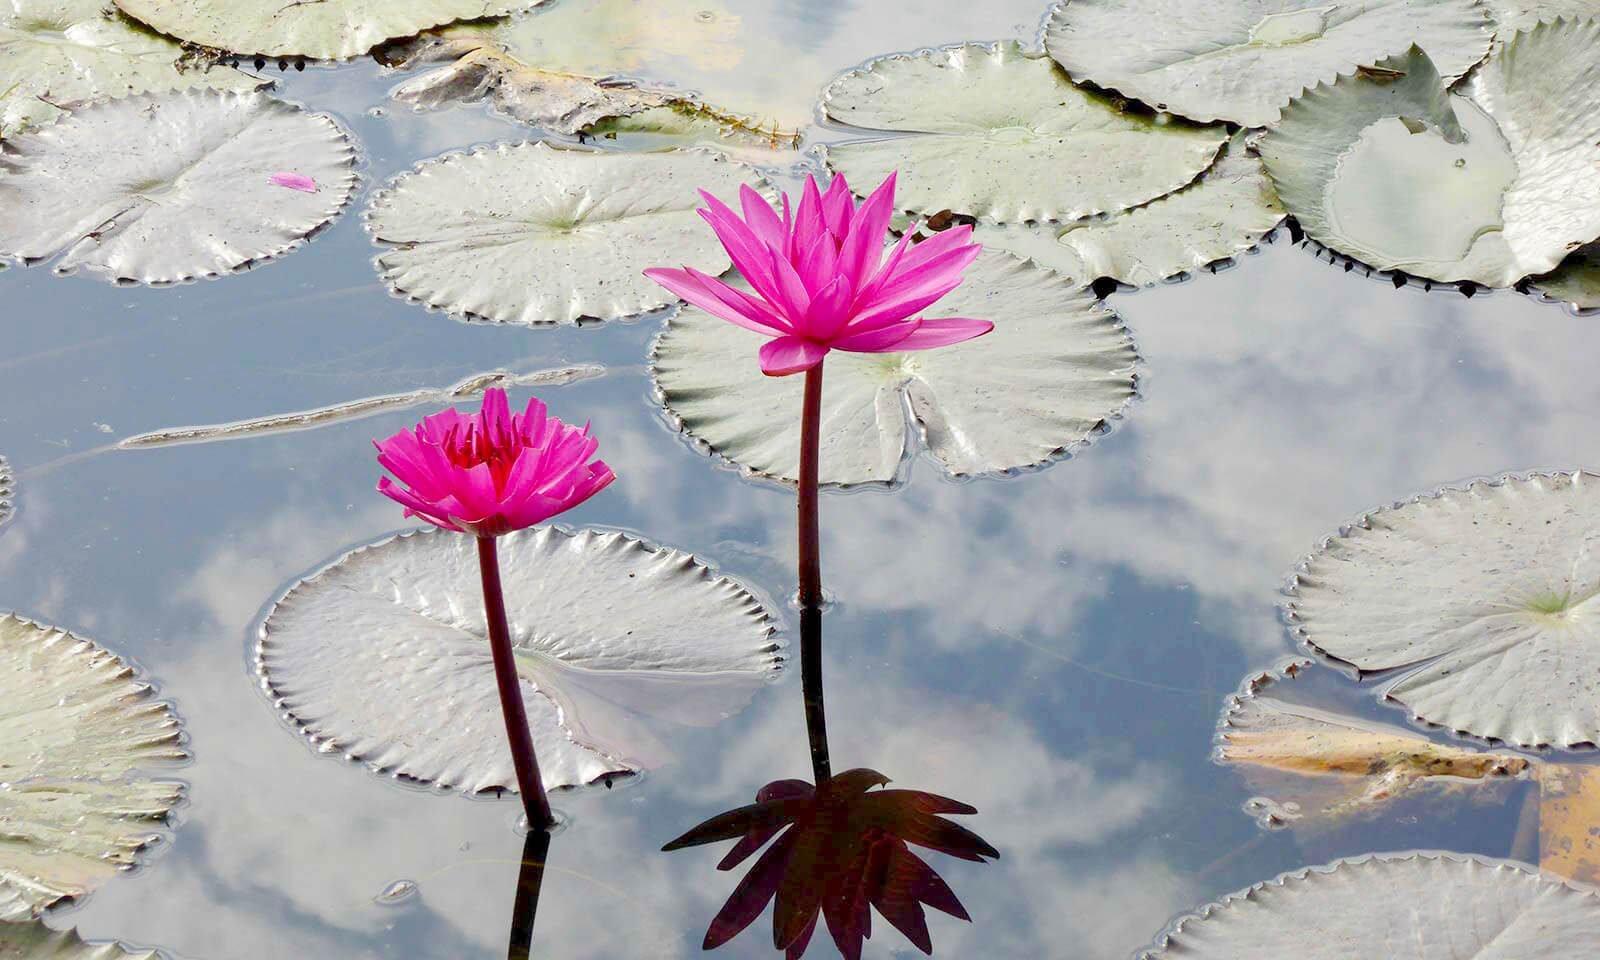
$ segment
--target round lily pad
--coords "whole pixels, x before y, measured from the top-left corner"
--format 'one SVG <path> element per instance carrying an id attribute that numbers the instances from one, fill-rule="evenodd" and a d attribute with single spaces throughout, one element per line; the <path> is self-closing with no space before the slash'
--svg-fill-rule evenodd
<path id="1" fill-rule="evenodd" d="M 833 350 L 824 361 L 820 477 L 829 485 L 895 482 L 916 438 L 945 472 L 954 476 L 994 474 L 1042 465 L 1084 445 L 1120 416 L 1135 394 L 1137 355 L 1133 342 L 1117 316 L 1065 278 L 1003 252 L 984 251 L 966 272 L 964 283 L 929 309 L 929 315 L 992 319 L 996 328 L 989 334 L 953 347 L 905 353 L 859 354 Z M 679 428 L 705 449 L 755 476 L 793 481 L 797 475 L 802 377 L 765 377 L 755 355 L 767 338 L 688 306 L 669 320 L 651 353 L 658 398 Z"/>
<path id="2" fill-rule="evenodd" d="M 858 185 L 878 184 L 893 170 L 901 173 L 898 195 L 902 209 L 932 213 L 944 210 L 997 221 L 1069 220 L 1136 207 L 1187 185 L 1211 164 L 1229 135 L 1224 126 L 1199 127 L 1180 120 L 1121 111 L 1109 100 L 1073 85 L 1048 57 L 1028 55 L 1017 43 L 967 44 L 881 58 L 837 78 L 824 93 L 821 106 L 830 121 L 900 134 L 891 138 L 837 143 L 826 148 L 826 163 Z"/>
<path id="3" fill-rule="evenodd" d="M 660 263 L 685 264 L 715 275 L 730 267 L 729 257 L 697 212 L 702 188 L 732 203 L 741 184 L 765 187 L 755 172 L 710 149 L 682 149 L 656 153 L 623 153 L 557 148 L 541 143 L 522 143 L 451 154 L 422 163 L 375 195 L 366 216 L 369 233 L 384 250 L 375 259 L 376 268 L 395 293 L 437 309 L 476 319 L 531 324 L 576 322 L 584 318 L 620 318 L 667 306 L 673 298 L 641 272 Z"/>
<path id="4" fill-rule="evenodd" d="M 1324 654 L 1367 671 L 1405 670 L 1383 690 L 1421 719 L 1457 731 L 1523 746 L 1600 744 L 1600 561 L 1596 560 L 1600 536 L 1592 521 L 1600 507 L 1600 476 L 1576 473 L 1506 477 L 1450 488 L 1368 514 L 1309 557 L 1298 572 L 1289 603 L 1290 618 L 1305 641 Z"/>
<path id="5" fill-rule="evenodd" d="M 1231 141 L 1215 164 L 1195 183 L 1148 204 L 1119 213 L 1067 223 L 991 224 L 981 222 L 974 227 L 974 239 L 990 247 L 999 248 L 1033 260 L 1085 285 L 1105 276 L 1132 285 L 1147 286 L 1249 251 L 1281 222 L 1285 213 L 1258 157 L 1246 146 L 1242 134 Z"/>
<path id="6" fill-rule="evenodd" d="M 1381 957 L 1397 960 L 1439 960 L 1462 957 L 1532 960 L 1585 960 L 1600 939 L 1600 898 L 1511 863 L 1444 853 L 1427 852 L 1408 855 L 1368 856 L 1285 874 L 1229 896 L 1178 922 L 1143 960 L 1184 957 L 1193 960 L 1235 960 L 1239 958 L 1292 957 L 1316 960 Z"/>
<path id="7" fill-rule="evenodd" d="M 1532 287 L 1545 297 L 1565 302 L 1579 311 L 1600 310 L 1600 244 L 1592 244 L 1569 255 L 1554 272 L 1534 279 Z"/>
<path id="8" fill-rule="evenodd" d="M 1486 12 L 1476 0 L 1367 0 L 1356 5 L 1307 0 L 1064 0 L 1052 8 L 1045 31 L 1046 50 L 1074 77 L 1199 121 L 1229 120 L 1251 128 L 1276 122 L 1281 108 L 1304 89 L 1418 44 L 1451 80 L 1464 74 L 1487 53 L 1493 35 Z"/>
<path id="9" fill-rule="evenodd" d="M 1531 27 L 1540 22 L 1553 22 L 1561 19 L 1572 20 L 1591 17 L 1600 17 L 1600 0 L 1488 0 L 1487 5 L 1499 37 L 1504 38 Z"/>
<path id="10" fill-rule="evenodd" d="M 363 54 L 386 40 L 410 36 L 423 30 L 457 20 L 502 16 L 545 0 L 314 0 L 284 3 L 263 3 L 252 0 L 115 0 L 123 12 L 162 33 L 184 41 L 238 54 L 343 59 Z"/>
<path id="11" fill-rule="evenodd" d="M 15 495 L 15 481 L 5 458 L 0 455 L 0 526 L 4 525 L 11 517 L 13 513 L 13 499 Z"/>
<path id="12" fill-rule="evenodd" d="M 1470 281 L 1498 288 L 1554 269 L 1571 250 L 1600 236 L 1600 90 L 1600 19 L 1539 25 L 1513 37 L 1454 93 L 1449 93 L 1431 60 L 1419 48 L 1309 92 L 1285 109 L 1282 121 L 1261 141 L 1260 152 L 1286 206 L 1313 239 L 1379 270 L 1392 270 L 1443 282 Z"/>
<path id="13" fill-rule="evenodd" d="M 51 120 L 80 101 L 142 92 L 195 87 L 247 90 L 268 86 L 272 83 L 219 65 L 181 66 L 184 50 L 172 40 L 138 28 L 108 9 L 104 0 L 13 0 L 0 7 L 0 135 L 12 136 L 33 125 Z"/>
<path id="14" fill-rule="evenodd" d="M 55 122 L 6 141 L 6 162 L 0 169 L 0 256 L 34 262 L 58 255 L 58 273 L 83 267 L 120 283 L 166 284 L 225 274 L 289 252 L 337 216 L 350 197 L 356 184 L 354 145 L 330 116 L 310 113 L 264 94 L 193 91 L 133 96 L 89 105 Z M 312 190 L 292 189 L 272 180 L 283 172 L 312 178 Z"/>
<path id="15" fill-rule="evenodd" d="M 57 931 L 36 920 L 16 922 L 0 922 L 0 960 L 162 960 L 163 955 L 157 951 L 136 951 L 114 943 L 91 943 L 84 941 L 75 930 Z"/>
<path id="16" fill-rule="evenodd" d="M 64 900 L 82 897 L 137 861 L 137 854 L 157 837 L 162 822 L 183 797 L 183 784 L 150 778 L 139 771 L 185 760 L 179 720 L 167 704 L 157 701 L 130 665 L 88 640 L 10 615 L 0 615 L 0 824 L 4 825 L 4 843 L 0 843 L 0 920 L 22 920 Z"/>
<path id="17" fill-rule="evenodd" d="M 775 618 L 746 588 L 680 551 L 652 545 L 617 532 L 541 527 L 498 538 L 510 630 L 538 759 L 546 787 L 579 786 L 660 763 L 664 749 L 648 725 L 656 719 L 709 727 L 738 710 L 780 669 Z M 263 686 L 279 710 L 322 752 L 342 754 L 379 773 L 467 793 L 516 789 L 489 647 L 474 537 L 431 530 L 405 534 L 351 552 L 293 586 L 274 606 L 261 629 L 256 661 Z"/>

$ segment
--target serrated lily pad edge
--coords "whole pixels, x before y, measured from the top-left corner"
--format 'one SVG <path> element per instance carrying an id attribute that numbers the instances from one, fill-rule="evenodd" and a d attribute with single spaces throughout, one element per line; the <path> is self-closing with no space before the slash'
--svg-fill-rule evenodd
<path id="1" fill-rule="evenodd" d="M 504 791 L 493 788 L 473 794 L 457 786 L 412 778 L 368 763 L 363 757 L 349 753 L 334 738 L 311 731 L 308 724 L 283 707 L 284 695 L 273 685 L 266 663 L 267 649 L 272 639 L 268 628 L 274 612 L 289 594 L 344 563 L 353 556 L 411 537 L 460 535 L 430 527 L 408 527 L 350 547 L 313 570 L 293 580 L 272 597 L 252 626 L 251 667 L 257 686 L 282 725 L 316 753 L 363 767 L 375 777 L 436 794 L 460 794 L 469 798 L 502 795 Z M 727 583 L 743 596 L 741 602 L 764 621 L 766 643 L 758 650 L 771 656 L 770 665 L 762 682 L 774 685 L 786 679 L 788 659 L 782 653 L 789 647 L 778 612 L 781 608 L 752 585 L 723 572 L 717 565 L 690 551 L 664 545 L 622 528 L 599 526 L 572 527 L 565 523 L 538 524 L 532 529 L 549 528 L 570 539 L 582 533 L 615 534 L 654 553 L 677 553 L 706 580 Z M 637 781 L 645 775 L 643 771 L 625 769 L 602 774 L 582 787 Z M 550 790 L 578 790 L 579 786 L 560 786 Z"/>

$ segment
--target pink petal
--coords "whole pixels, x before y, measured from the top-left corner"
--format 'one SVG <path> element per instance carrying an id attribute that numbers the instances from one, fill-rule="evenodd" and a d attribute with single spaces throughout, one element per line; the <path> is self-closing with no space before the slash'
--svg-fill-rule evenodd
<path id="1" fill-rule="evenodd" d="M 889 324 L 879 328 L 853 334 L 830 342 L 830 348 L 851 352 L 869 353 L 892 352 L 899 350 L 903 341 L 916 332 L 923 321 L 919 317 L 911 320 Z"/>
<path id="2" fill-rule="evenodd" d="M 797 271 L 808 292 L 813 296 L 833 280 L 837 273 L 838 259 L 838 246 L 831 234 L 824 232 L 808 247 L 799 248 L 799 255 L 795 262 Z"/>
<path id="3" fill-rule="evenodd" d="M 918 350 L 935 348 L 960 343 L 991 332 L 995 325 L 990 321 L 961 318 L 924 318 L 916 331 L 898 345 L 898 350 Z"/>
<path id="4" fill-rule="evenodd" d="M 796 215 L 794 229 L 791 236 L 791 247 L 786 251 L 791 262 L 808 252 L 827 231 L 822 212 L 822 197 L 813 176 L 808 175 L 802 189 L 802 196 Z"/>
<path id="5" fill-rule="evenodd" d="M 958 275 L 947 278 L 933 278 L 940 281 L 935 285 L 922 287 L 909 295 L 891 299 L 880 297 L 877 303 L 870 305 L 864 310 L 858 307 L 849 327 L 851 333 L 867 332 L 902 320 L 919 312 L 941 299 L 962 283 L 963 278 Z"/>
<path id="6" fill-rule="evenodd" d="M 644 271 L 645 275 L 685 301 L 714 315 L 756 332 L 768 334 L 788 332 L 787 328 L 775 328 L 768 325 L 768 320 L 760 314 L 748 312 L 746 303 L 732 302 L 709 284 L 716 284 L 732 294 L 740 293 L 711 278 L 702 279 L 689 269 L 652 268 Z"/>
<path id="7" fill-rule="evenodd" d="M 787 236 L 782 222 L 766 199 L 748 185 L 741 185 L 740 196 L 745 222 L 758 239 L 767 245 L 781 249 Z"/>
<path id="8" fill-rule="evenodd" d="M 854 199 L 844 175 L 835 175 L 827 192 L 822 199 L 823 217 L 826 227 L 836 236 L 842 238 L 846 237 L 851 218 L 855 211 Z"/>
<path id="9" fill-rule="evenodd" d="M 806 336 L 825 343 L 840 333 L 850 318 L 849 308 L 853 292 L 849 278 L 845 276 L 838 276 L 817 293 L 809 306 L 803 326 Z"/>
<path id="10" fill-rule="evenodd" d="M 701 191 L 709 207 L 698 212 L 711 225 L 734 265 L 763 298 L 773 302 L 778 301 L 767 253 L 767 249 L 735 214 L 711 194 Z"/>
<path id="11" fill-rule="evenodd" d="M 903 269 L 911 269 L 935 257 L 949 252 L 970 242 L 972 227 L 968 225 L 960 225 L 935 234 L 916 244 L 908 254 L 903 265 Z"/>
<path id="12" fill-rule="evenodd" d="M 851 280 L 852 286 L 859 286 L 865 283 L 882 257 L 887 228 L 894 211 L 893 202 L 897 174 L 892 172 L 854 214 L 843 246 L 839 254 L 839 270 Z"/>
<path id="13" fill-rule="evenodd" d="M 739 289 L 692 268 L 686 268 L 688 273 L 702 284 L 707 291 L 747 317 L 755 319 L 757 323 L 776 329 L 780 333 L 793 333 L 790 322 L 774 310 L 771 305 Z M 768 330 L 759 331 L 771 335 Z"/>
<path id="14" fill-rule="evenodd" d="M 291 172 L 273 173 L 268 179 L 273 184 L 306 193 L 317 193 L 318 189 L 314 181 L 311 177 Z"/>
<path id="15" fill-rule="evenodd" d="M 769 249 L 769 261 L 780 298 L 773 301 L 773 305 L 794 323 L 803 322 L 811 299 L 810 293 L 794 267 L 775 250 Z"/>
<path id="16" fill-rule="evenodd" d="M 821 362 L 828 352 L 828 347 L 794 336 L 786 336 L 769 341 L 759 350 L 759 360 L 763 373 L 769 376 L 783 376 L 807 370 Z"/>
<path id="17" fill-rule="evenodd" d="M 860 304 L 869 302 L 877 293 L 894 275 L 912 243 L 913 233 L 908 230 L 900 239 L 885 261 L 881 265 L 870 280 L 864 285 L 857 285 L 856 302 Z"/>

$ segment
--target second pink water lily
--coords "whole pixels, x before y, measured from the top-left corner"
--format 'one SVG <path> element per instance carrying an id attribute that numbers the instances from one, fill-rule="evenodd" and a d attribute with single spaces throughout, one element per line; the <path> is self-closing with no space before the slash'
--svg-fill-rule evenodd
<path id="1" fill-rule="evenodd" d="M 753 295 L 692 268 L 652 268 L 644 273 L 689 303 L 750 330 L 773 337 L 758 353 L 762 371 L 774 377 L 810 370 L 831 350 L 876 353 L 926 349 L 958 343 L 989 332 L 994 324 L 982 319 L 922 317 L 920 313 L 956 288 L 981 247 L 970 242 L 971 227 L 961 225 L 914 244 L 910 231 L 885 255 L 889 224 L 894 211 L 895 174 L 891 175 L 858 207 L 843 176 L 835 176 L 825 195 L 808 176 L 797 208 L 784 195 L 781 217 L 759 193 L 747 186 L 741 189 L 742 216 L 703 190 L 707 208 L 700 211 L 753 291 Z"/>

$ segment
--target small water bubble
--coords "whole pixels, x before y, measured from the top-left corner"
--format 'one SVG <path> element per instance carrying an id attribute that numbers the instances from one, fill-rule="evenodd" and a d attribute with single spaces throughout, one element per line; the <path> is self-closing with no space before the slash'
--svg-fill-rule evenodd
<path id="1" fill-rule="evenodd" d="M 696 16 L 696 20 L 701 23 L 714 23 L 717 19 L 715 13 L 710 10 L 701 10 Z"/>
<path id="2" fill-rule="evenodd" d="M 409 899 L 418 893 L 418 886 L 413 880 L 401 879 L 390 884 L 374 898 L 374 902 L 381 905 L 394 905 Z"/>
<path id="3" fill-rule="evenodd" d="M 458 848 L 459 851 L 464 852 L 470 850 L 471 846 L 470 841 L 462 841 Z"/>

